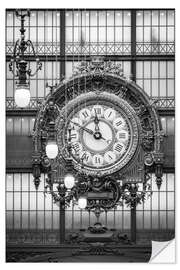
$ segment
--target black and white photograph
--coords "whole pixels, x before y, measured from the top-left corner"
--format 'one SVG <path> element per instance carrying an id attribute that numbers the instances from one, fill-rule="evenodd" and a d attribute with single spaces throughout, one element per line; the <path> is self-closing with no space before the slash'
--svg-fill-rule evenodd
<path id="1" fill-rule="evenodd" d="M 175 239 L 175 29 L 176 8 L 121 8 L 115 5 L 109 8 L 72 8 L 61 8 L 60 3 L 58 8 L 17 8 L 5 8 L 5 15 L 5 79 L 5 104 L 6 160 L 5 185 L 5 257 L 6 263 L 97 263 L 149 263 L 157 250 L 157 243 L 161 242 L 164 246 Z"/>

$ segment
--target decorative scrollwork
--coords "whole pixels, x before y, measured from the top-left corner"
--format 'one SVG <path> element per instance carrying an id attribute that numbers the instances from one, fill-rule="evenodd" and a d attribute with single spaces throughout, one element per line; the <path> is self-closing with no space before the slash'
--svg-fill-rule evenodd
<path id="1" fill-rule="evenodd" d="M 114 75 L 118 75 L 119 76 L 124 77 L 124 75 L 122 67 L 120 64 L 115 64 L 110 61 L 109 60 L 106 64 L 104 61 L 103 57 L 93 57 L 91 62 L 88 63 L 88 62 L 83 61 L 74 69 L 73 76 L 76 76 L 80 74 L 90 73 L 93 76 L 97 75 L 98 76 L 102 76 L 106 73 L 110 73 Z"/>
<path id="2" fill-rule="evenodd" d="M 60 84 L 50 88 L 50 93 L 40 107 L 38 115 L 35 123 L 34 136 L 35 153 L 41 153 L 37 163 L 34 158 L 34 176 L 38 180 L 39 169 L 48 173 L 46 192 L 52 195 L 54 202 L 62 204 L 66 207 L 71 202 L 75 203 L 81 196 L 85 196 L 87 200 L 86 210 L 94 212 L 98 220 L 101 213 L 124 203 L 133 208 L 139 203 L 142 203 L 147 197 L 151 195 L 151 190 L 147 180 L 150 169 L 155 168 L 158 186 L 162 177 L 162 172 L 163 158 L 160 157 L 161 151 L 161 144 L 163 137 L 161 130 L 157 113 L 154 106 L 145 92 L 131 80 L 125 78 L 121 67 L 109 62 L 105 64 L 103 59 L 95 57 L 91 62 L 83 62 L 74 71 L 73 77 L 67 80 L 60 81 Z M 131 139 L 130 153 L 124 155 L 124 159 L 118 163 L 116 168 L 110 168 L 107 174 L 103 174 L 102 171 L 93 173 L 86 170 L 85 166 L 81 160 L 73 161 L 73 167 L 68 165 L 71 160 L 69 160 L 69 144 L 65 144 L 65 131 L 67 128 L 67 123 L 70 113 L 75 113 L 76 103 L 80 107 L 82 103 L 86 103 L 94 97 L 100 102 L 110 102 L 116 107 L 121 108 L 123 113 L 127 116 L 127 121 L 134 123 L 131 125 L 133 137 Z M 58 135 L 59 153 L 57 158 L 52 161 L 48 160 L 45 154 L 45 143 L 47 139 L 47 134 L 49 131 L 47 127 L 51 121 L 56 124 Z M 69 169 L 75 175 L 76 183 L 72 189 L 68 190 L 64 184 L 63 178 Z M 135 182 L 142 182 L 144 187 L 139 191 L 139 185 Z"/>
<path id="3" fill-rule="evenodd" d="M 143 202 L 152 195 L 151 186 L 149 183 L 145 183 L 143 186 L 143 188 L 140 192 L 139 189 L 139 185 L 137 184 L 127 184 L 123 186 L 123 189 L 122 198 L 127 206 L 131 206 L 129 207 L 133 208 L 137 207 L 135 206 L 142 203 Z"/>

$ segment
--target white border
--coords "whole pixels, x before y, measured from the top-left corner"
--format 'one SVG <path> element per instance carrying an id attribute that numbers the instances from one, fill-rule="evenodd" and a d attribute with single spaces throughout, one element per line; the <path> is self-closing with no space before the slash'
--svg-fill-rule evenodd
<path id="1" fill-rule="evenodd" d="M 13 267 L 18 269 L 26 267 L 26 269 L 30 269 L 38 267 L 48 268 L 51 266 L 47 263 L 39 264 L 33 264 L 29 263 L 23 264 L 16 263 L 16 264 L 5 263 L 5 224 L 4 220 L 5 214 L 5 184 L 4 186 L 5 180 L 5 67 L 5 18 L 5 9 L 8 8 L 162 8 L 176 8 L 176 49 L 177 47 L 176 56 L 176 131 L 176 137 L 180 139 L 179 125 L 177 120 L 180 115 L 180 108 L 179 103 L 180 97 L 179 95 L 180 89 L 178 89 L 179 83 L 179 65 L 178 60 L 180 44 L 179 40 L 180 34 L 179 35 L 180 15 L 178 6 L 179 0 L 165 0 L 161 1 L 153 0 L 149 1 L 135 0 L 128 0 L 124 1 L 120 0 L 111 0 L 107 1 L 101 0 L 94 0 L 86 1 L 80 0 L 72 1 L 68 0 L 64 1 L 60 1 L 54 0 L 53 2 L 32 0 L 30 1 L 19 0 L 13 1 L 7 0 L 5 1 L 1 0 L 0 7 L 0 37 L 1 41 L 0 60 L 0 100 L 0 162 L 1 166 L 0 175 L 1 184 L 0 189 L 1 189 L 0 204 L 0 224 L 1 228 L 0 232 L 0 260 L 2 269 Z M 86 264 L 82 263 L 72 264 L 53 264 L 53 268 L 79 269 L 78 270 L 86 268 L 89 269 L 94 268 L 106 270 L 111 268 L 116 269 L 124 268 L 122 270 L 131 269 L 144 269 L 144 267 L 163 268 L 164 270 L 170 267 L 174 269 L 178 267 L 179 261 L 177 256 L 177 264 L 165 265 L 163 264 L 159 265 L 147 264 L 132 264 L 122 263 L 118 264 L 114 263 L 90 263 Z M 178 182 L 179 178 L 179 171 L 177 166 L 176 181 L 176 236 L 177 242 L 179 239 L 179 235 L 177 223 L 179 220 L 178 208 L 177 206 L 180 205 L 179 186 Z M 179 160 L 179 157 L 180 150 L 176 152 L 176 165 Z M 176 145 L 176 149 L 180 149 L 180 142 L 176 139 Z M 178 254 L 177 249 L 175 254 Z M 178 242 L 176 246 L 178 246 Z"/>

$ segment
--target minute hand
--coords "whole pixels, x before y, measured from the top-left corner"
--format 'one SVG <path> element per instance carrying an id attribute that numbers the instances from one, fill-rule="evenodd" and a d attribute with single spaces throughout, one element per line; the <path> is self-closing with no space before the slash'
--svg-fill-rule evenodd
<path id="1" fill-rule="evenodd" d="M 93 130 L 87 128 L 82 126 L 79 124 L 72 121 L 70 122 L 77 126 L 89 133 L 89 134 L 94 135 L 94 134 Z"/>

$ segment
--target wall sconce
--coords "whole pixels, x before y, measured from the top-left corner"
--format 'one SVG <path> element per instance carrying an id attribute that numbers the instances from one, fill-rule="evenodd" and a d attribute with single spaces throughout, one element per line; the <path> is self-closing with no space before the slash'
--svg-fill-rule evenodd
<path id="1" fill-rule="evenodd" d="M 46 146 L 46 154 L 48 158 L 52 159 L 56 158 L 56 157 L 58 154 L 58 147 L 56 141 L 55 123 L 54 121 L 50 121 L 52 122 L 49 122 L 48 133 L 48 140 Z"/>
<path id="2" fill-rule="evenodd" d="M 81 209 L 85 209 L 87 205 L 87 198 L 85 197 L 80 197 L 78 200 L 78 207 Z"/>
<path id="3" fill-rule="evenodd" d="M 64 180 L 65 187 L 68 189 L 72 189 L 74 187 L 75 183 L 75 177 L 73 175 L 69 173 L 70 174 L 65 175 Z"/>

